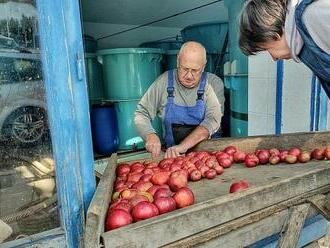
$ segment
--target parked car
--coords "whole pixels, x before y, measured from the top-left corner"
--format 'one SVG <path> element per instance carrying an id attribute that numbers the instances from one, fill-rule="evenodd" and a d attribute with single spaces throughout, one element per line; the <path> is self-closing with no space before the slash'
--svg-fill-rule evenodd
<path id="1" fill-rule="evenodd" d="M 48 133 L 48 125 L 46 109 L 44 84 L 42 78 L 42 68 L 39 54 L 29 53 L 7 48 L 0 48 L 0 141 L 9 141 L 16 144 L 23 145 L 30 145 L 35 144 L 41 141 L 44 136 Z"/>

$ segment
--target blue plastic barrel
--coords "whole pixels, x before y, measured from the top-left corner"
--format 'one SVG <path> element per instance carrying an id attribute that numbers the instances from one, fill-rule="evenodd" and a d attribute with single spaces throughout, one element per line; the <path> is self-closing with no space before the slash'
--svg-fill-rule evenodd
<path id="1" fill-rule="evenodd" d="M 153 48 L 160 48 L 166 51 L 169 50 L 179 50 L 181 47 L 183 43 L 183 41 L 179 40 L 166 40 L 162 41 L 155 41 L 147 42 L 140 44 L 140 47 Z"/>
<path id="2" fill-rule="evenodd" d="M 117 121 L 116 114 L 115 110 L 113 106 L 109 104 L 105 105 L 93 105 L 91 112 L 91 125 L 93 144 L 96 153 L 103 155 L 110 155 L 118 150 L 119 145 L 119 141 Z"/>
<path id="3" fill-rule="evenodd" d="M 134 114 L 139 100 L 128 100 L 126 101 L 118 101 L 114 103 L 118 123 L 119 131 L 119 138 L 120 142 L 119 147 L 120 150 L 135 150 L 140 149 L 144 147 L 144 142 L 142 138 L 138 134 L 135 127 L 134 120 Z M 160 119 L 156 118 L 152 123 L 152 124 L 158 135 L 162 141 L 162 127 Z"/>
<path id="4" fill-rule="evenodd" d="M 85 53 L 85 60 L 86 72 L 88 87 L 89 98 L 92 104 L 95 103 L 99 102 L 103 100 L 104 88 L 103 77 L 102 66 L 97 60 L 96 54 Z"/>
<path id="5" fill-rule="evenodd" d="M 83 35 L 84 47 L 85 52 L 88 53 L 95 53 L 97 49 L 97 41 L 94 39 L 95 38 L 89 35 Z"/>
<path id="6" fill-rule="evenodd" d="M 105 94 L 105 99 L 117 101 L 118 100 L 125 100 L 140 99 L 153 82 L 161 73 L 161 62 L 164 52 L 162 49 L 148 48 L 118 48 L 114 49 L 98 50 L 99 61 L 103 64 L 103 71 Z"/>
<path id="7" fill-rule="evenodd" d="M 182 37 L 184 42 L 191 41 L 196 41 L 204 45 L 208 53 L 215 54 L 219 54 L 222 52 L 225 41 L 226 35 L 228 31 L 228 23 L 224 22 L 209 22 L 205 23 L 200 23 L 185 27 L 181 32 Z"/>

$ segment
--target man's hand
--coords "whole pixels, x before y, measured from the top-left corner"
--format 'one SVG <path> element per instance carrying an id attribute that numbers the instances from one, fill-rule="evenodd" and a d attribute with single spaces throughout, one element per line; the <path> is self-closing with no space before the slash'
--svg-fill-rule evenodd
<path id="1" fill-rule="evenodd" d="M 149 133 L 146 137 L 146 150 L 151 153 L 153 159 L 159 156 L 161 149 L 161 143 L 159 137 L 154 133 L 150 134 Z"/>
<path id="2" fill-rule="evenodd" d="M 178 145 L 170 147 L 166 150 L 165 157 L 166 158 L 175 158 L 181 155 L 187 151 L 182 147 L 183 146 Z"/>

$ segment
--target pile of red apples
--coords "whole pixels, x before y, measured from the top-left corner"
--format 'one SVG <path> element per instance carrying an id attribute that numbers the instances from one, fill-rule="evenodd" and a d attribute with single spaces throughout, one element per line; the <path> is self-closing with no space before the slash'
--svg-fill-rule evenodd
<path id="1" fill-rule="evenodd" d="M 271 164 L 273 165 L 284 162 L 290 164 L 298 162 L 305 163 L 312 159 L 322 160 L 326 159 L 330 159 L 330 148 L 322 149 L 315 149 L 311 152 L 306 151 L 302 151 L 298 148 L 292 148 L 288 150 L 269 149 L 257 150 L 253 153 L 247 153 L 239 150 L 234 146 L 228 146 L 224 150 L 211 152 L 204 151 L 196 152 L 191 152 L 182 157 L 162 159 L 159 163 L 153 162 L 135 162 L 131 164 L 125 163 L 119 164 L 116 169 L 116 179 L 114 183 L 114 192 L 112 196 L 112 201 L 108 210 L 105 226 L 106 231 L 111 230 L 139 221 L 144 220 L 194 204 L 195 200 L 194 194 L 188 186 L 188 181 L 198 181 L 202 179 L 214 179 L 215 177 L 224 173 L 224 169 L 230 168 L 235 163 L 242 163 L 249 168 L 260 165 Z M 242 180 L 233 183 L 228 191 L 232 193 L 243 190 L 249 187 L 249 182 Z"/>

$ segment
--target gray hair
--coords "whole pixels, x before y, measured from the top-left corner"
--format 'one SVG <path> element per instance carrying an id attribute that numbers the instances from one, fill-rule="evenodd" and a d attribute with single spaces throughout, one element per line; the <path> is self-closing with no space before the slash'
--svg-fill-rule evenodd
<path id="1" fill-rule="evenodd" d="M 193 41 L 187 41 L 189 42 L 185 42 L 181 47 L 177 56 L 177 58 L 178 60 L 182 53 L 187 52 L 187 50 L 192 49 L 196 50 L 197 49 L 201 49 L 202 51 L 202 59 L 205 64 L 207 63 L 206 54 L 206 50 L 204 46 L 200 43 Z"/>
<path id="2" fill-rule="evenodd" d="M 245 4 L 242 10 L 240 17 L 240 23 L 239 46 L 244 54 L 248 55 L 252 55 L 264 50 L 260 46 L 261 44 L 279 39 L 283 34 L 284 29 L 287 5 L 287 0 L 248 0 Z"/>

